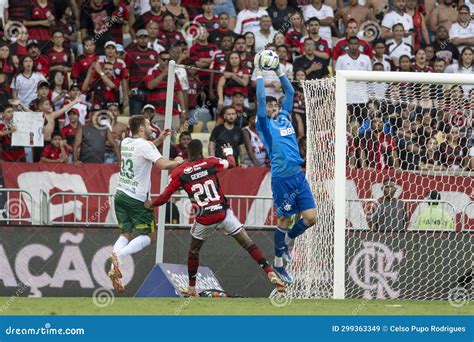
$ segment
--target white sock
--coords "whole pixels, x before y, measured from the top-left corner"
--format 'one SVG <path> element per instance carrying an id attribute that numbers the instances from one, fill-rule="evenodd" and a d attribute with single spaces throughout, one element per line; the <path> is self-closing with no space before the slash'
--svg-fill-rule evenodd
<path id="1" fill-rule="evenodd" d="M 122 235 L 120 235 L 113 247 L 113 252 L 115 252 L 119 257 L 118 253 L 119 251 L 127 246 L 129 242 L 129 240 Z M 119 262 L 121 262 L 122 261 L 120 257 L 119 258 Z"/>
<path id="2" fill-rule="evenodd" d="M 285 239 L 285 244 L 288 245 L 292 240 L 288 235 L 286 232 Z"/>
<path id="3" fill-rule="evenodd" d="M 140 235 L 132 240 L 128 245 L 120 250 L 119 250 L 117 254 L 121 261 L 124 257 L 136 253 L 140 251 L 146 247 L 151 244 L 151 240 L 149 236 L 145 235 Z"/>
<path id="4" fill-rule="evenodd" d="M 281 257 L 275 257 L 274 262 L 274 266 L 277 267 L 283 267 L 284 263 L 283 265 L 283 258 Z"/>

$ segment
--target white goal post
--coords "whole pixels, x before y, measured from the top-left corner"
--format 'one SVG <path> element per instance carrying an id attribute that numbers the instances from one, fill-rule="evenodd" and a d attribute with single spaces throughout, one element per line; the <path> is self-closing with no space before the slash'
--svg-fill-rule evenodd
<path id="1" fill-rule="evenodd" d="M 466 109 L 467 104 L 474 107 L 474 96 L 467 89 L 474 85 L 474 75 L 421 73 L 339 71 L 335 78 L 307 81 L 303 85 L 306 106 L 307 144 L 307 177 L 316 200 L 318 219 L 317 225 L 295 241 L 295 260 L 291 267 L 296 280 L 289 290 L 289 296 L 296 298 L 359 298 L 447 299 L 452 287 L 463 285 L 463 276 L 472 274 L 472 244 L 474 240 L 473 230 L 466 229 L 466 217 L 470 218 L 470 195 L 466 194 L 461 210 L 452 204 L 453 192 L 462 195 L 463 187 L 474 187 L 471 171 L 464 171 L 455 165 L 443 166 L 441 160 L 431 169 L 420 170 L 428 149 L 424 146 L 434 139 L 447 139 L 451 131 L 461 131 L 467 142 L 472 130 L 467 124 L 462 127 L 446 122 L 439 131 L 439 121 L 451 120 L 451 113 L 467 112 L 466 119 L 471 124 L 473 108 Z M 376 213 L 384 200 L 370 195 L 358 199 L 347 198 L 349 192 L 377 192 L 386 181 L 389 187 L 393 178 L 401 206 L 406 209 L 404 231 L 382 231 L 376 220 L 396 221 L 395 217 L 382 217 Z M 447 213 L 453 207 L 452 218 L 456 227 L 449 232 L 423 228 L 414 221 L 421 211 L 434 203 Z M 459 181 L 459 188 L 452 184 L 450 189 L 437 189 L 442 197 L 429 202 L 425 197 L 434 193 L 443 176 L 446 182 Z M 348 132 L 351 128 L 360 135 L 358 145 L 349 153 Z M 458 85 L 465 87 L 463 104 L 457 107 L 452 94 Z M 409 289 L 410 276 L 426 288 L 420 290 Z M 431 136 L 423 136 L 423 121 L 429 122 Z M 447 163 L 458 157 L 446 150 L 443 155 Z M 380 122 L 384 134 L 375 135 L 374 122 Z M 432 272 L 449 272 L 449 275 L 424 274 L 427 268 Z M 348 176 L 350 172 L 360 178 L 353 177 L 349 186 Z M 376 153 L 369 148 L 378 149 L 379 156 L 367 156 Z M 450 251 L 441 251 L 446 241 Z M 345 231 L 348 225 L 354 228 L 353 233 Z M 362 222 L 360 230 L 356 226 L 355 221 Z M 454 177 L 466 177 L 464 183 Z M 373 272 L 369 266 L 382 268 Z M 372 241 L 364 238 L 373 233 Z M 358 208 L 357 217 L 353 214 L 354 208 Z M 359 267 L 366 267 L 366 271 L 359 271 Z M 348 209 L 353 215 L 348 219 Z M 378 92 L 374 99 L 369 96 Z M 357 97 L 366 99 L 358 102 Z M 387 144 L 393 147 L 379 147 Z M 334 248 L 326 246 L 330 242 Z"/>

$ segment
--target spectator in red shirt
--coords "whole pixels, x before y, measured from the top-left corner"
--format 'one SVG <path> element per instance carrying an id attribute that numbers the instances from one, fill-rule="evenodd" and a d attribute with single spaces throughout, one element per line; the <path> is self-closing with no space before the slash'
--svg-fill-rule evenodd
<path id="1" fill-rule="evenodd" d="M 214 8 L 212 0 L 203 0 L 201 6 L 202 6 L 203 14 L 197 15 L 194 19 L 194 23 L 195 23 L 203 27 L 210 33 L 215 30 L 219 27 L 219 21 L 218 17 L 213 14 Z"/>
<path id="2" fill-rule="evenodd" d="M 417 72 L 433 72 L 433 68 L 429 65 L 426 64 L 426 54 L 424 49 L 420 48 L 415 51 L 415 61 L 412 65 L 412 71 Z"/>
<path id="3" fill-rule="evenodd" d="M 13 117 L 14 107 L 10 104 L 5 104 L 0 110 L 3 118 L 0 122 L 0 137 L 2 145 L 1 160 L 6 161 L 14 162 L 25 161 L 25 152 L 23 147 L 17 147 L 11 146 L 11 134 L 16 131 L 16 127 L 14 126 L 12 121 Z"/>
<path id="4" fill-rule="evenodd" d="M 78 127 L 80 126 L 79 119 L 79 111 L 75 108 L 71 108 L 67 113 L 68 118 L 69 120 L 69 124 L 65 126 L 61 129 L 61 135 L 63 139 L 65 139 L 66 143 L 66 147 L 69 151 L 73 151 L 74 142 Z"/>
<path id="5" fill-rule="evenodd" d="M 218 28 L 210 32 L 208 40 L 209 42 L 221 47 L 221 43 L 220 43 L 224 36 L 229 36 L 230 34 L 232 41 L 237 35 L 234 31 L 229 28 L 229 14 L 225 12 L 223 12 L 219 14 L 218 19 Z"/>
<path id="6" fill-rule="evenodd" d="M 152 105 L 156 108 L 156 115 L 158 119 L 157 121 L 163 124 L 159 127 L 164 128 L 164 118 L 166 105 L 167 89 L 167 85 L 168 63 L 171 58 L 169 52 L 165 50 L 159 54 L 159 64 L 153 68 L 149 70 L 147 77 L 145 78 L 145 82 L 149 90 L 148 99 L 148 103 Z M 172 129 L 176 132 L 179 128 L 181 123 L 184 123 L 187 119 L 187 109 L 185 106 L 182 90 L 180 83 L 175 75 L 175 88 L 173 106 Z"/>
<path id="7" fill-rule="evenodd" d="M 73 65 L 71 74 L 71 78 L 75 79 L 79 83 L 80 87 L 84 81 L 88 71 L 96 60 L 98 60 L 98 57 L 95 51 L 96 49 L 96 45 L 94 39 L 91 37 L 87 37 L 83 39 L 84 54 L 77 57 Z"/>
<path id="8" fill-rule="evenodd" d="M 52 40 L 53 42 L 53 46 L 49 52 L 48 57 L 50 64 L 49 72 L 60 71 L 66 73 L 70 72 L 72 70 L 71 66 L 72 66 L 73 59 L 70 51 L 66 51 L 64 48 L 64 40 L 65 42 L 64 34 L 61 30 L 57 29 L 53 31 L 53 36 Z"/>
<path id="9" fill-rule="evenodd" d="M 223 72 L 225 69 L 229 55 L 232 51 L 232 35 L 226 35 L 221 38 L 220 44 L 220 50 L 218 50 L 214 53 L 210 67 L 210 69 L 219 71 Z M 218 82 L 222 74 L 216 73 L 211 73 L 210 77 L 209 88 L 209 93 L 211 98 L 215 98 L 214 92 L 215 86 Z"/>
<path id="10" fill-rule="evenodd" d="M 113 64 L 108 62 L 104 63 L 102 68 L 101 63 L 95 62 L 89 70 L 88 69 L 87 75 L 82 87 L 82 92 L 94 91 L 91 97 L 91 101 L 94 105 L 98 105 L 102 108 L 106 108 L 107 103 L 119 103 L 119 92 L 120 80 L 114 73 Z"/>
<path id="11" fill-rule="evenodd" d="M 179 139 L 179 143 L 171 146 L 170 154 L 170 158 L 173 159 L 179 156 L 186 160 L 188 159 L 188 151 L 187 147 L 189 143 L 192 139 L 190 132 L 186 131 L 184 131 L 180 133 Z"/>
<path id="12" fill-rule="evenodd" d="M 332 53 L 332 57 L 334 64 L 338 58 L 342 55 L 347 54 L 349 47 L 349 43 L 348 38 L 353 36 L 357 36 L 358 26 L 358 22 L 354 19 L 349 19 L 346 25 L 346 37 L 337 41 L 333 49 Z M 374 55 L 373 50 L 369 43 L 368 43 L 363 39 L 359 39 L 359 52 L 364 54 L 368 56 L 372 60 Z"/>
<path id="13" fill-rule="evenodd" d="M 63 163 L 68 162 L 69 151 L 66 146 L 66 144 L 59 132 L 54 132 L 52 135 L 52 139 L 50 143 L 42 150 L 40 162 L 57 163 Z"/>
<path id="14" fill-rule="evenodd" d="M 217 49 L 216 45 L 208 43 L 208 38 L 209 34 L 207 30 L 203 28 L 200 28 L 198 34 L 195 44 L 191 47 L 190 52 L 190 58 L 195 64 L 198 68 L 208 69 L 211 64 L 213 56 Z M 207 91 L 209 87 L 210 79 L 210 72 L 198 71 L 197 74 L 198 77 Z"/>
<path id="15" fill-rule="evenodd" d="M 233 50 L 236 51 L 239 55 L 241 63 L 241 67 L 246 67 L 251 70 L 253 70 L 253 63 L 254 55 L 249 54 L 246 50 L 247 47 L 245 38 L 242 34 L 235 39 L 234 43 Z"/>
<path id="16" fill-rule="evenodd" d="M 29 35 L 27 31 L 23 31 L 19 30 L 16 37 L 16 41 L 12 44 L 11 43 L 10 47 L 12 58 L 12 62 L 16 69 L 20 69 L 20 60 L 22 60 L 24 56 L 28 56 L 28 51 L 27 47 L 29 39 Z"/>
<path id="17" fill-rule="evenodd" d="M 54 9 L 54 5 L 46 0 L 38 0 L 34 1 L 31 1 L 29 7 L 25 8 L 26 14 L 23 23 L 28 29 L 30 38 L 37 41 L 42 52 L 47 53 L 51 47 L 51 37 L 50 28 L 55 25 Z"/>
<path id="18" fill-rule="evenodd" d="M 290 48 L 293 54 L 296 56 L 300 55 L 301 44 L 301 40 L 304 36 L 305 28 L 302 15 L 300 11 L 295 11 L 291 16 L 291 23 L 292 27 L 286 32 L 285 37 L 285 42 Z"/>
<path id="19" fill-rule="evenodd" d="M 169 13 L 163 14 L 163 25 L 160 31 L 159 38 L 164 42 L 166 41 L 165 47 L 167 50 L 171 46 L 176 44 L 181 41 L 185 41 L 185 39 L 181 33 L 181 32 L 176 31 L 176 28 L 173 15 Z"/>
<path id="20" fill-rule="evenodd" d="M 250 78 L 249 71 L 246 67 L 241 67 L 240 55 L 236 52 L 232 52 L 229 56 L 225 71 L 222 78 L 221 77 L 217 86 L 218 98 L 218 110 L 221 110 L 225 106 L 230 105 L 232 100 L 231 97 L 233 93 L 239 91 L 243 93 L 246 99 L 247 105 L 248 107 L 248 86 Z"/>
<path id="21" fill-rule="evenodd" d="M 150 7 L 150 11 L 143 13 L 139 16 L 135 18 L 135 14 L 134 11 L 130 11 L 129 22 L 130 34 L 133 39 L 137 38 L 135 34 L 138 30 L 146 28 L 147 24 L 152 21 L 158 23 L 160 30 L 162 27 L 165 13 L 167 13 L 166 7 L 162 4 L 161 0 L 149 0 Z"/>
<path id="22" fill-rule="evenodd" d="M 0 72 L 1 72 L 6 75 L 8 81 L 10 82 L 12 78 L 16 68 L 14 66 L 12 62 L 10 50 L 10 46 L 8 44 L 4 43 L 0 43 Z"/>
<path id="23" fill-rule="evenodd" d="M 35 41 L 33 41 L 28 44 L 28 51 L 29 55 L 33 58 L 34 68 L 35 66 L 35 71 L 41 73 L 46 77 L 44 78 L 48 78 L 49 73 L 50 63 L 49 58 L 45 55 L 42 54 L 39 44 Z"/>
<path id="24" fill-rule="evenodd" d="M 127 52 L 125 60 L 130 75 L 129 82 L 129 86 L 131 90 L 130 109 L 130 115 L 138 115 L 143 107 L 146 103 L 148 90 L 145 83 L 145 79 L 150 69 L 153 68 L 158 61 L 158 53 L 152 49 L 148 47 L 149 39 L 148 30 L 142 29 L 137 32 L 137 43 L 131 48 Z"/>

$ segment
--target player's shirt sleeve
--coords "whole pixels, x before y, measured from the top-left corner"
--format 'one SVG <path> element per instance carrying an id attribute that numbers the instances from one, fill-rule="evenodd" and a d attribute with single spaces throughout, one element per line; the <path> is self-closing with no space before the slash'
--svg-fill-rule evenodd
<path id="1" fill-rule="evenodd" d="M 153 206 L 160 206 L 168 202 L 173 193 L 175 193 L 181 186 L 181 180 L 179 176 L 180 173 L 182 168 L 176 168 L 172 173 L 169 178 L 169 182 L 165 189 L 164 190 L 158 197 L 158 198 L 153 201 Z"/>
<path id="2" fill-rule="evenodd" d="M 235 165 L 235 161 L 233 155 L 231 155 L 226 158 L 228 159 L 223 159 L 215 157 L 210 157 L 206 159 L 207 162 L 215 167 L 217 172 L 220 172 L 226 169 L 229 169 L 234 167 Z"/>
<path id="3" fill-rule="evenodd" d="M 280 111 L 280 115 L 283 115 L 289 118 L 293 109 L 295 91 L 289 80 L 285 74 L 284 74 L 279 77 L 283 89 L 285 94 L 282 104 L 282 107 Z"/>
<path id="4" fill-rule="evenodd" d="M 148 141 L 147 142 L 143 144 L 142 152 L 142 156 L 147 160 L 151 161 L 153 163 L 157 163 L 155 162 L 162 158 L 161 154 L 158 150 L 155 145 Z"/>

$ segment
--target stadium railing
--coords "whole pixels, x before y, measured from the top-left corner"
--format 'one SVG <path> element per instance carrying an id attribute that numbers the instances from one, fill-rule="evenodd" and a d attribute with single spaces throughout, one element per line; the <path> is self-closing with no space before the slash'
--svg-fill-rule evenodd
<path id="1" fill-rule="evenodd" d="M 33 198 L 30 193 L 24 190 L 9 188 L 0 189 L 0 224 L 33 224 L 33 220 L 35 211 L 33 200 Z"/>

